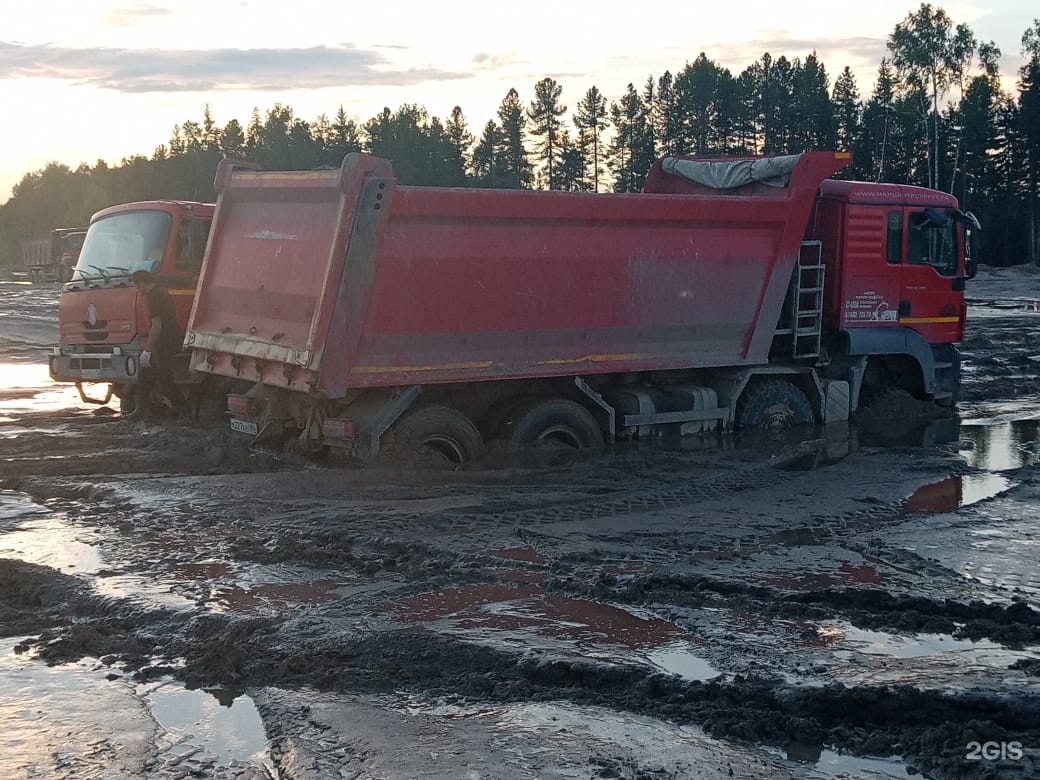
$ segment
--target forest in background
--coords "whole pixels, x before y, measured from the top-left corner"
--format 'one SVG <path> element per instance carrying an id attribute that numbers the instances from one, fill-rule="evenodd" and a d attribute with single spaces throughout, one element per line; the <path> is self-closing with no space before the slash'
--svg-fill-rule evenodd
<path id="1" fill-rule="evenodd" d="M 652 161 L 662 155 L 792 154 L 815 149 L 850 151 L 855 163 L 839 175 L 853 179 L 920 185 L 951 192 L 983 222 L 981 261 L 997 266 L 1040 261 L 1040 18 L 1021 35 L 1022 63 L 1012 90 L 1004 90 L 998 64 L 1001 53 L 992 42 L 978 41 L 969 26 L 955 23 L 942 8 L 925 3 L 894 27 L 869 96 L 864 97 L 848 66 L 832 82 L 816 53 L 791 60 L 766 53 L 736 75 L 702 53 L 680 70 L 628 84 L 619 99 L 608 102 L 598 87 L 592 86 L 569 108 L 563 101 L 563 86 L 549 76 L 536 82 L 529 98 L 510 88 L 494 118 L 473 129 L 459 106 L 446 118 L 432 116 L 418 103 L 389 108 L 361 123 L 348 118 L 343 110 L 306 121 L 281 102 L 254 112 L 244 126 L 236 118 L 218 125 L 207 104 L 200 120 L 187 120 L 173 128 L 169 142 L 111 165 L 102 160 L 73 168 L 55 161 L 24 176 L 0 211 L 0 263 L 19 264 L 21 241 L 47 234 L 52 227 L 85 225 L 93 213 L 109 205 L 148 199 L 214 200 L 213 175 L 221 157 L 248 158 L 268 170 L 301 170 L 339 166 L 347 152 L 363 151 L 392 160 L 396 180 L 405 184 L 637 193 Z"/>

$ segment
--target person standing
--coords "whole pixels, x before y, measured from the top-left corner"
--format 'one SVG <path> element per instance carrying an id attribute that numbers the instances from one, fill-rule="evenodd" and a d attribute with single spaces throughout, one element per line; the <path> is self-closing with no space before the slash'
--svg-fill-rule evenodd
<path id="1" fill-rule="evenodd" d="M 165 400 L 175 413 L 187 413 L 188 405 L 175 383 L 173 373 L 175 356 L 181 349 L 184 335 L 176 319 L 174 304 L 168 292 L 158 284 L 150 271 L 139 268 L 131 274 L 130 280 L 145 297 L 149 321 L 148 335 L 143 342 L 140 362 L 141 373 L 137 396 L 137 410 L 145 414 L 155 412 L 156 395 L 161 403 Z"/>

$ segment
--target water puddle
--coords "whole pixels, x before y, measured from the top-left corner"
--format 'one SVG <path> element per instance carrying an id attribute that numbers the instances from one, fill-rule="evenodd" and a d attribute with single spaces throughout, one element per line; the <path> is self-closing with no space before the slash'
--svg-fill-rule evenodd
<path id="1" fill-rule="evenodd" d="M 257 764 L 266 762 L 267 738 L 262 720 L 251 697 L 223 689 L 189 690 L 171 680 L 139 686 L 138 692 L 150 708 L 152 715 L 165 732 L 165 739 L 170 745 L 168 751 L 175 756 L 193 759 L 198 765 L 200 754 L 222 766 L 236 762 Z"/>
<path id="2" fill-rule="evenodd" d="M 985 474 L 956 475 L 919 487 L 903 504 L 903 511 L 908 514 L 942 514 L 992 498 L 1009 490 L 1017 484 L 1001 474 Z"/>
<path id="3" fill-rule="evenodd" d="M 961 456 L 974 468 L 989 471 L 1005 471 L 1036 464 L 1040 458 L 1040 419 L 1021 419 L 1001 422 L 974 422 L 961 424 L 961 439 L 971 442 L 972 447 L 961 452 Z"/>
<path id="4" fill-rule="evenodd" d="M 721 672 L 715 668 L 703 658 L 693 653 L 689 642 L 673 642 L 646 653 L 646 657 L 651 663 L 665 671 L 691 681 L 707 681 L 720 676 Z"/>
<path id="5" fill-rule="evenodd" d="M 47 365 L 32 363 L 0 363 L 0 424 L 14 422 L 14 415 L 45 411 L 52 411 L 82 406 L 78 392 L 73 384 L 52 382 Z"/>
<path id="6" fill-rule="evenodd" d="M 857 652 L 869 655 L 878 655 L 904 659 L 930 657 L 953 653 L 967 653 L 1000 652 L 1004 650 L 999 644 L 986 640 L 958 639 L 946 634 L 917 634 L 906 636 L 858 628 L 848 624 L 840 624 L 830 627 L 840 633 L 843 645 L 851 645 Z"/>
<path id="7" fill-rule="evenodd" d="M 97 574 L 103 567 L 103 559 L 97 547 L 97 536 L 91 532 L 69 526 L 61 517 L 52 515 L 22 523 L 18 530 L 8 531 L 0 535 L 0 558 L 15 558 L 31 563 L 49 567 L 66 574 Z"/>
<path id="8" fill-rule="evenodd" d="M 333 580 L 318 580 L 320 581 L 281 583 L 268 583 L 249 588 L 237 586 L 221 587 L 213 592 L 211 606 L 236 611 L 255 611 L 267 608 L 283 609 L 297 604 L 318 603 L 337 599 L 337 589 L 346 583 Z"/>
<path id="9" fill-rule="evenodd" d="M 909 778 L 914 776 L 906 767 L 902 758 L 898 756 L 883 757 L 867 757 L 848 755 L 816 745 L 796 743 L 787 747 L 785 752 L 787 760 L 803 764 L 812 764 L 814 768 L 813 777 L 828 778 L 862 778 L 866 780 L 873 778 Z"/>
<path id="10" fill-rule="evenodd" d="M 112 681 L 104 678 L 108 670 L 93 659 L 85 659 L 76 663 L 49 667 L 29 654 L 15 655 L 14 648 L 21 640 L 17 638 L 0 639 L 0 760 L 4 777 L 98 777 L 98 767 L 118 763 L 126 769 L 126 776 L 146 776 L 144 764 L 149 754 L 154 723 L 130 685 L 120 679 Z"/>
<path id="11" fill-rule="evenodd" d="M 528 563 L 538 566 L 545 566 L 547 563 L 547 559 L 531 547 L 519 547 L 515 548 L 511 548 L 492 550 L 486 551 L 493 557 L 507 560 Z"/>
<path id="12" fill-rule="evenodd" d="M 547 595 L 538 583 L 495 584 L 457 587 L 418 595 L 390 608 L 404 620 L 421 624 L 429 630 L 484 641 L 553 649 L 569 648 L 585 656 L 611 662 L 638 659 L 671 673 L 693 680 L 706 680 L 719 676 L 720 672 L 698 655 L 695 637 L 671 622 L 645 611 L 556 595 Z"/>

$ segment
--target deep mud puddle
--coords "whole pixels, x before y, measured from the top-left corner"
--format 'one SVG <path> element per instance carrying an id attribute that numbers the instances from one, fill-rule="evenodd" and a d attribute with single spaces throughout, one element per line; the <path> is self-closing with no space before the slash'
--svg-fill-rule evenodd
<path id="1" fill-rule="evenodd" d="M 267 754 L 267 737 L 261 717 L 251 697 L 220 688 L 188 690 L 175 681 L 166 680 L 138 686 L 136 692 L 148 707 L 161 732 L 159 743 L 170 758 L 167 762 L 187 766 L 197 773 L 217 765 L 232 767 L 241 764 L 267 766 L 274 777 Z"/>
<path id="2" fill-rule="evenodd" d="M 267 778 L 276 776 L 267 755 L 266 733 L 252 699 L 222 691 L 188 690 L 178 683 L 167 681 L 139 685 L 93 658 L 52 666 L 45 665 L 31 653 L 15 654 L 18 639 L 0 639 L 0 771 L 4 777 L 63 778 L 127 778 L 230 777 Z"/>

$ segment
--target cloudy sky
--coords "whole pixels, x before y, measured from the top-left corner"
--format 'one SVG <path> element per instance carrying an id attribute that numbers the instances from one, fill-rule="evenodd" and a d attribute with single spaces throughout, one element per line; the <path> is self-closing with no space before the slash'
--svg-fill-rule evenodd
<path id="1" fill-rule="evenodd" d="M 415 102 L 444 118 L 459 104 L 476 135 L 512 86 L 529 103 L 535 81 L 550 75 L 563 86 L 562 103 L 572 107 L 592 84 L 612 100 L 631 82 L 641 88 L 648 76 L 677 71 L 701 52 L 737 73 L 764 53 L 803 58 L 815 49 L 832 81 L 846 64 L 856 73 L 861 93 L 869 96 L 888 33 L 921 2 L 879 0 L 851 5 L 819 0 L 780 3 L 775 0 L 743 0 L 739 5 L 675 0 L 620 5 L 537 1 L 520 2 L 400 0 L 394 3 L 311 0 L 211 0 L 207 3 L 163 0 L 27 0 L 0 25 L 0 103 L 6 110 L 0 125 L 0 203 L 24 174 L 55 160 L 73 167 L 103 159 L 113 164 L 132 154 L 147 154 L 170 137 L 171 128 L 187 119 L 200 120 L 206 103 L 220 126 L 235 117 L 245 126 L 254 106 L 263 112 L 277 102 L 293 107 L 296 116 L 310 121 L 323 113 L 331 117 L 342 104 L 349 117 L 362 122 L 384 108 Z M 1012 77 L 1021 63 L 1020 37 L 1040 13 L 1034 0 L 970 0 L 940 4 L 956 23 L 968 23 L 980 40 L 993 40 L 1003 52 L 1002 73 Z M 738 12 L 737 22 L 723 18 Z"/>

